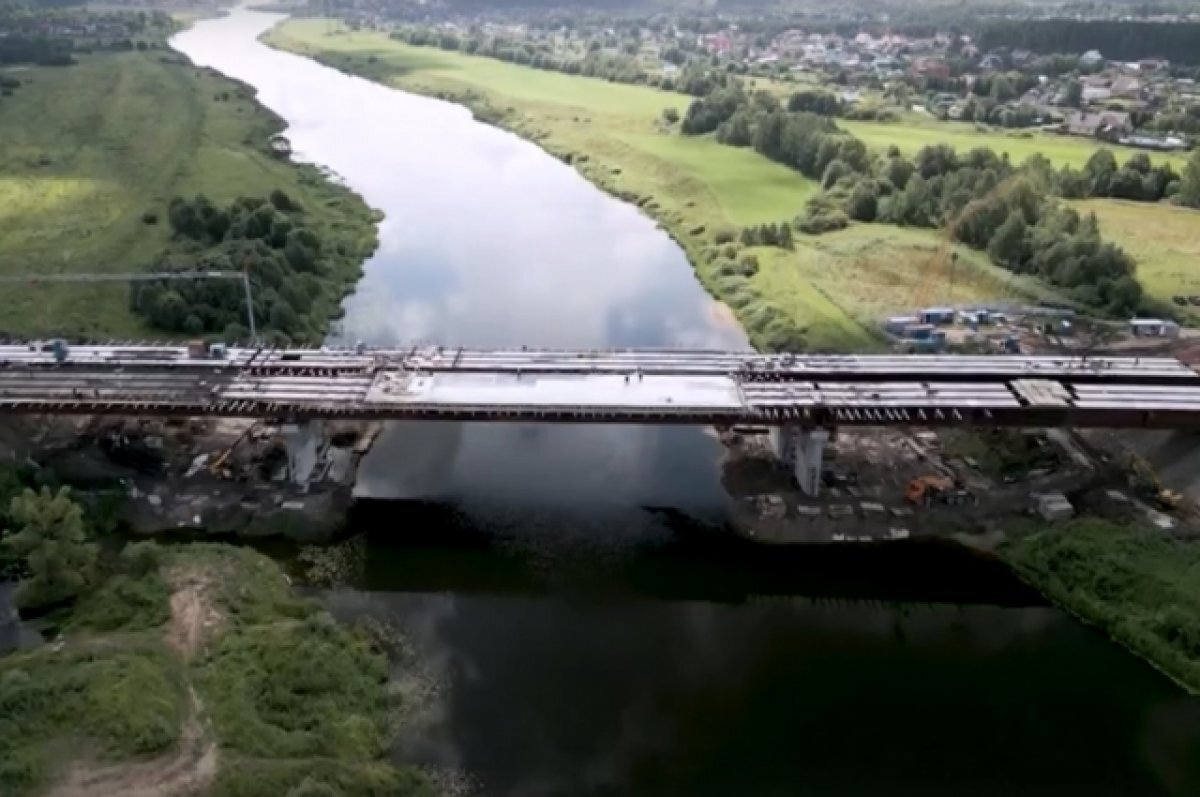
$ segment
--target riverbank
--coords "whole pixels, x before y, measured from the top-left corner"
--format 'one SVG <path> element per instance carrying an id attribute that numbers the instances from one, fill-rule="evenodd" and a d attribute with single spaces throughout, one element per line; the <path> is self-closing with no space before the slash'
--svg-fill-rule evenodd
<path id="1" fill-rule="evenodd" d="M 770 250 L 758 247 L 745 251 L 759 256 L 758 274 L 735 274 L 740 248 L 736 241 L 740 227 L 789 220 L 817 186 L 793 171 L 748 152 L 722 146 L 711 139 L 684 140 L 662 129 L 661 113 L 669 107 L 682 115 L 690 98 L 671 92 L 535 70 L 492 60 L 409 46 L 376 33 L 325 35 L 324 21 L 291 19 L 263 37 L 271 46 L 309 56 L 336 69 L 419 94 L 441 98 L 469 107 L 478 119 L 514 132 L 568 163 L 596 186 L 643 209 L 682 245 L 700 280 L 710 292 L 731 306 L 756 345 L 803 343 L 815 348 L 869 348 L 877 344 L 873 335 L 815 284 L 798 276 Z"/>
<path id="2" fill-rule="evenodd" d="M 79 55 L 79 63 L 68 67 L 28 67 L 13 74 L 23 83 L 0 107 L 0 229 L 0 276 L 55 273 L 119 273 L 144 271 L 172 247 L 173 231 L 168 221 L 171 199 L 204 195 L 221 207 L 241 196 L 264 198 L 279 190 L 303 207 L 305 222 L 321 239 L 326 256 L 319 304 L 325 316 L 335 315 L 341 298 L 357 284 L 364 259 L 375 249 L 377 216 L 358 195 L 315 167 L 273 157 L 268 142 L 285 124 L 256 101 L 254 90 L 213 71 L 192 66 L 185 57 L 166 48 Z M 13 336 L 145 337 L 156 334 L 131 309 L 129 287 L 123 282 L 12 286 L 5 289 L 5 313 L 0 331 Z"/>
<path id="3" fill-rule="evenodd" d="M 1129 526 L 1095 518 L 1084 518 L 1066 523 L 1020 530 L 1008 536 L 997 552 L 1020 576 L 1059 605 L 1146 660 L 1193 693 L 1200 693 L 1200 584 L 1194 576 L 1200 566 L 1200 542 L 1171 538 L 1160 530 Z"/>
<path id="4" fill-rule="evenodd" d="M 38 792 L 58 797 L 203 794 L 226 796 L 303 793 L 353 795 L 426 795 L 432 789 L 417 771 L 393 766 L 384 758 L 402 706 L 389 684 L 388 641 L 364 627 L 352 629 L 337 624 L 316 602 L 296 596 L 280 568 L 266 557 L 246 549 L 211 544 L 164 547 L 139 542 L 101 560 L 96 581 L 71 609 L 54 612 L 40 622 L 55 627 L 49 644 L 0 659 L 0 701 L 6 721 L 0 724 L 0 793 L 16 796 Z"/>
<path id="5" fill-rule="evenodd" d="M 288 20 L 265 35 L 264 40 L 275 47 L 312 57 L 325 64 L 394 87 L 467 105 L 482 120 L 515 132 L 570 164 L 595 185 L 638 206 L 662 225 L 681 245 L 706 289 L 731 306 L 756 345 L 805 347 L 816 350 L 867 350 L 882 346 L 874 331 L 878 315 L 920 301 L 921 271 L 942 245 L 936 236 L 924 231 L 862 226 L 819 237 L 797 236 L 794 250 L 742 246 L 737 239 L 742 227 L 790 221 L 816 189 L 815 183 L 750 151 L 720 145 L 712 137 L 684 138 L 661 119 L 665 108 L 682 113 L 692 98 L 677 93 L 537 70 L 465 54 L 410 46 L 379 33 L 334 31 L 322 20 Z M 961 248 L 954 290 L 956 302 L 1032 294 L 1038 289 L 993 267 L 977 254 Z"/>

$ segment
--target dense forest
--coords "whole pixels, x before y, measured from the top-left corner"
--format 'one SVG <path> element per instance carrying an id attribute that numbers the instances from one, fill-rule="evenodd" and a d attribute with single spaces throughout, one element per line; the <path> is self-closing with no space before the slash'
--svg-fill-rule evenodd
<path id="1" fill-rule="evenodd" d="M 1027 20 L 992 20 L 983 25 L 979 32 L 979 46 L 985 51 L 1003 47 L 1025 49 L 1037 53 L 1082 52 L 1098 49 L 1106 58 L 1127 61 L 1149 58 L 1165 58 L 1176 64 L 1200 64 L 1200 23 L 1049 19 Z"/>
<path id="2" fill-rule="evenodd" d="M 329 251 L 318 234 L 307 225 L 303 209 L 281 191 L 273 191 L 269 199 L 243 197 L 222 209 L 201 195 L 189 200 L 176 197 L 169 206 L 169 220 L 177 246 L 150 269 L 154 271 L 248 271 L 254 292 L 254 313 L 259 333 L 275 344 L 310 343 L 320 340 L 328 317 L 335 312 L 341 281 L 333 276 L 337 254 Z M 131 290 L 131 307 L 154 327 L 176 334 L 216 337 L 232 342 L 249 340 L 245 291 L 237 280 L 174 280 L 137 283 Z"/>

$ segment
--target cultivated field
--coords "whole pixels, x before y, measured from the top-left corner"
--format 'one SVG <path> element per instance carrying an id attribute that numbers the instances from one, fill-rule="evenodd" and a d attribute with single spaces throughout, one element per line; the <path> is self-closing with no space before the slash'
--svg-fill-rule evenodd
<path id="1" fill-rule="evenodd" d="M 168 242 L 167 205 L 173 196 L 203 193 L 221 204 L 242 195 L 264 196 L 276 187 L 301 200 L 317 218 L 338 216 L 337 203 L 349 200 L 347 191 L 326 186 L 311 170 L 300 170 L 265 153 L 266 140 L 277 129 L 275 119 L 253 101 L 252 92 L 218 75 L 186 65 L 176 53 L 154 52 L 82 56 L 77 66 L 29 68 L 11 72 L 24 83 L 0 105 L 0 276 L 63 272 L 136 272 L 144 269 Z M 95 336 L 143 335 L 147 332 L 129 310 L 128 286 L 116 283 L 62 286 L 5 285 L 0 332 L 27 335 L 59 332 Z M 145 214 L 157 214 L 157 224 L 146 224 Z"/>

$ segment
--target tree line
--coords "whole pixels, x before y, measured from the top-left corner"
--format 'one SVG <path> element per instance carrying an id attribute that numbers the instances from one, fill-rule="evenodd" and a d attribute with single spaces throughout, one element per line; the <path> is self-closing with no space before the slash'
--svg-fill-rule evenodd
<path id="1" fill-rule="evenodd" d="M 1130 61 L 1148 58 L 1164 58 L 1180 64 L 1200 64 L 1200 23 L 1102 20 L 1050 19 L 990 20 L 979 29 L 978 46 L 984 51 L 1000 48 L 1023 49 L 1038 53 L 1080 52 L 1096 49 L 1109 59 Z"/>
<path id="2" fill-rule="evenodd" d="M 1032 274 L 1067 291 L 1079 302 L 1114 315 L 1134 312 L 1141 300 L 1141 288 L 1134 277 L 1134 260 L 1120 248 L 1103 240 L 1095 220 L 1060 206 L 1056 198 L 1106 196 L 1152 201 L 1172 196 L 1187 204 L 1200 189 L 1200 152 L 1181 178 L 1166 164 L 1155 165 L 1141 152 L 1119 167 L 1111 152 L 1101 149 L 1082 170 L 1055 168 L 1042 156 L 1018 167 L 984 146 L 961 155 L 947 145 L 926 146 L 910 160 L 893 147 L 882 155 L 872 155 L 863 143 L 839 128 L 831 118 L 806 111 L 789 112 L 765 92 L 748 93 L 731 85 L 691 104 L 681 124 L 682 135 L 713 133 L 725 144 L 748 147 L 821 183 L 823 192 L 811 201 L 796 223 L 801 232 L 815 234 L 847 226 L 851 221 L 888 223 L 927 228 L 945 228 L 956 240 L 988 254 L 996 264 L 1017 273 Z"/>
<path id="3" fill-rule="evenodd" d="M 319 236 L 307 224 L 303 209 L 282 191 L 275 190 L 268 198 L 241 197 L 222 209 L 203 196 L 172 199 L 167 217 L 177 245 L 150 267 L 154 271 L 248 271 L 253 288 L 253 314 L 260 332 L 267 340 L 281 345 L 319 342 L 331 306 L 340 298 L 338 282 L 331 273 L 330 255 Z M 243 285 L 237 280 L 168 280 L 136 283 L 131 290 L 130 307 L 158 329 L 177 334 L 219 337 L 228 341 L 246 341 L 249 337 L 246 297 Z"/>
<path id="4" fill-rule="evenodd" d="M 635 53 L 604 51 L 597 40 L 590 42 L 586 53 L 580 58 L 557 56 L 549 46 L 511 40 L 498 36 L 468 35 L 464 36 L 417 27 L 391 32 L 390 38 L 417 46 L 431 46 L 446 50 L 463 52 L 539 69 L 602 79 L 614 82 L 642 85 L 703 97 L 716 89 L 734 82 L 727 69 L 716 68 L 707 59 L 684 56 L 682 50 L 677 50 L 670 60 L 683 66 L 675 75 L 652 74 L 643 69 Z"/>

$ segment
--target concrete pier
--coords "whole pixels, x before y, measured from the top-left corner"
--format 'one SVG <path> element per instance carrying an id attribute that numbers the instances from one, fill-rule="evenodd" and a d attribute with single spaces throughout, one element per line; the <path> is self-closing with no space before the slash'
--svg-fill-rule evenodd
<path id="1" fill-rule="evenodd" d="M 781 427 L 773 427 L 769 433 L 773 452 L 780 462 L 793 470 L 793 474 L 798 486 L 805 495 L 816 497 L 820 492 L 824 450 L 830 438 L 830 431 L 822 428 L 805 429 L 794 425 L 786 425 Z"/>

